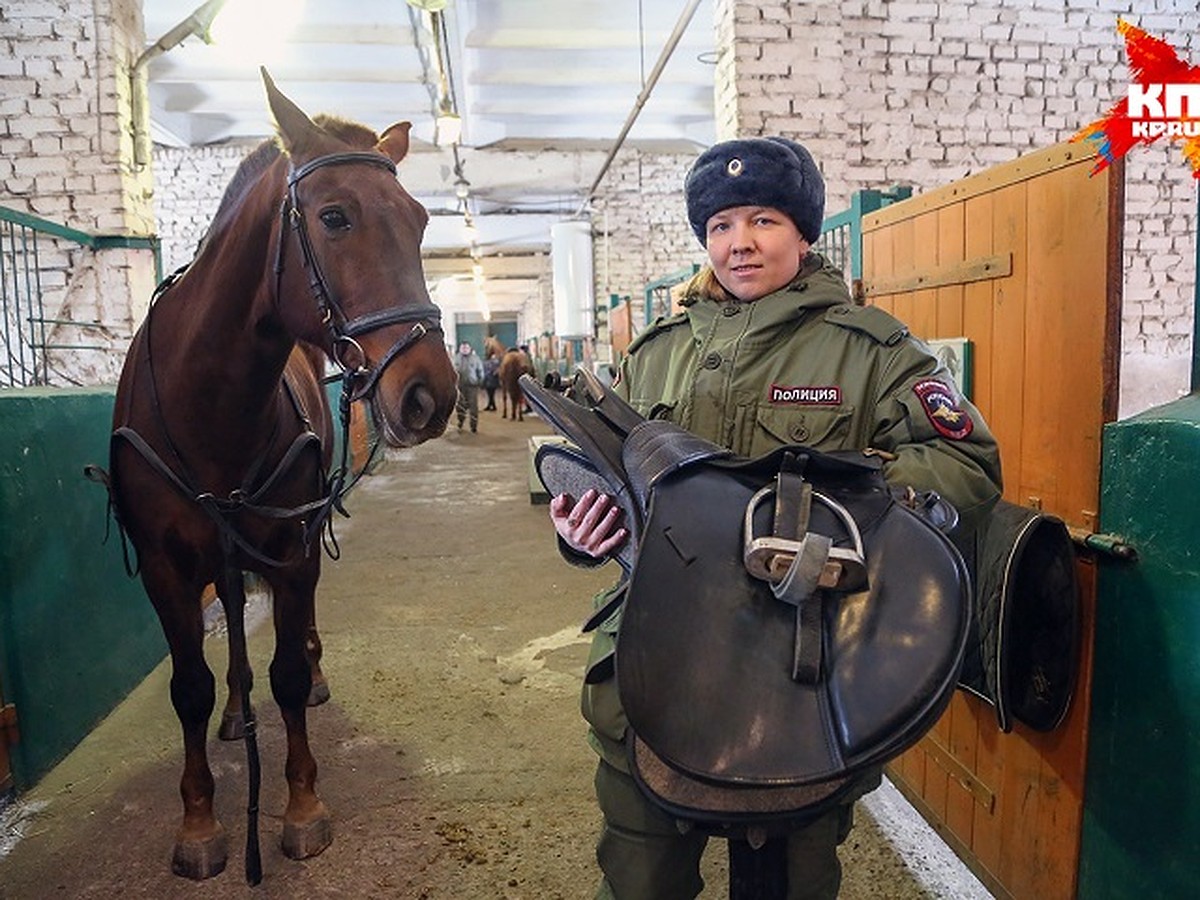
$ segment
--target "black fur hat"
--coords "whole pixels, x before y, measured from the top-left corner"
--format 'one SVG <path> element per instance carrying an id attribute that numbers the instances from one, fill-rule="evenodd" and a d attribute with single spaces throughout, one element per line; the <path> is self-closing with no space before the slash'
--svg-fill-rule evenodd
<path id="1" fill-rule="evenodd" d="M 770 206 L 787 214 L 810 244 L 819 239 L 824 215 L 825 191 L 823 179 L 809 152 L 800 144 L 781 137 L 769 137 L 732 140 L 716 144 L 698 157 L 685 178 L 685 191 L 689 224 L 702 244 L 706 244 L 706 223 L 712 215 L 730 207 L 750 205 Z"/>

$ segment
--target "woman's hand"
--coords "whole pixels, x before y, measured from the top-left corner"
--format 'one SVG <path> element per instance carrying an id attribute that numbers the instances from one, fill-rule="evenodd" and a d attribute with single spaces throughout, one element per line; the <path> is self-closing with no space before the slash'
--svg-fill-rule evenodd
<path id="1" fill-rule="evenodd" d="M 621 545 L 628 535 L 627 529 L 620 526 L 622 510 L 610 497 L 589 488 L 577 502 L 573 503 L 569 495 L 561 494 L 552 499 L 550 505 L 550 515 L 557 533 L 573 550 L 598 558 L 605 557 Z"/>

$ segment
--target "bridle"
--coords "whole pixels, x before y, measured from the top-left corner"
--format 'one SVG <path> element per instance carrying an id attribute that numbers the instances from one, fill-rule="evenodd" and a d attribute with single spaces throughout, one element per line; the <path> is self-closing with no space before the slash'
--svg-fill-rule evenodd
<path id="1" fill-rule="evenodd" d="M 395 175 L 397 166 L 391 159 L 378 153 L 360 151 L 327 154 L 313 159 L 297 168 L 290 167 L 287 180 L 287 193 L 281 204 L 280 214 L 281 224 L 275 263 L 275 304 L 279 303 L 288 223 L 297 237 L 311 292 L 332 340 L 332 357 L 343 373 L 343 393 L 349 392 L 349 402 L 371 397 L 386 367 L 402 353 L 432 331 L 441 331 L 440 311 L 436 305 L 396 306 L 350 319 L 334 294 L 322 270 L 308 231 L 298 192 L 300 182 L 312 172 L 329 165 L 365 164 L 382 168 Z M 409 322 L 414 323 L 407 333 L 393 344 L 374 367 L 367 367 L 367 357 L 357 338 L 386 326 Z M 351 352 L 357 356 L 358 362 L 346 361 Z"/>
<path id="2" fill-rule="evenodd" d="M 330 526 L 333 509 L 347 515 L 342 498 L 371 466 L 378 446 L 377 438 L 362 469 L 347 483 L 352 402 L 372 398 L 386 367 L 431 332 L 441 332 L 441 312 L 436 305 L 396 306 L 350 318 L 329 285 L 312 244 L 301 207 L 298 186 L 307 175 L 327 165 L 369 164 L 396 174 L 396 163 L 379 153 L 359 151 L 326 154 L 289 170 L 285 197 L 281 204 L 279 238 L 275 253 L 273 302 L 278 310 L 289 224 L 296 235 L 313 297 L 332 341 L 332 358 L 341 370 L 342 389 L 339 407 L 341 430 L 341 458 L 336 469 L 324 477 L 324 496 L 295 508 L 279 508 L 264 503 L 264 499 L 309 444 L 319 444 L 285 379 L 280 380 L 305 426 L 271 472 L 259 481 L 272 441 L 249 467 L 241 486 L 225 497 L 200 489 L 168 431 L 159 401 L 148 337 L 156 301 L 185 273 L 186 266 L 169 275 L 155 290 L 143 332 L 153 408 L 174 465 L 165 461 L 136 430 L 126 425 L 113 430 L 113 444 L 120 438 L 132 446 L 153 468 L 187 498 L 199 504 L 217 526 L 227 562 L 235 546 L 264 565 L 283 566 L 291 561 L 268 557 L 243 538 L 229 520 L 234 513 L 244 511 L 275 519 L 309 518 L 305 524 L 303 541 L 305 556 L 314 537 L 325 527 L 327 552 L 336 559 L 338 551 Z M 412 327 L 371 367 L 358 338 L 385 326 L 412 322 Z M 109 494 L 109 511 L 120 532 L 127 570 L 132 577 L 139 568 L 130 562 L 125 532 L 117 513 L 110 475 L 98 466 L 87 466 L 85 473 L 90 479 L 104 484 Z M 357 362 L 347 360 L 350 353 L 357 354 Z"/>

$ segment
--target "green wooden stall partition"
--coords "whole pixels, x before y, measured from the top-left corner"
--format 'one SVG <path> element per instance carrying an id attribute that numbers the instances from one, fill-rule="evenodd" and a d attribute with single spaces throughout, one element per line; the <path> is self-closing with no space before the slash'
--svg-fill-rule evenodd
<path id="1" fill-rule="evenodd" d="M 14 705 L 19 740 L 9 749 L 16 788 L 29 788 L 93 729 L 166 654 L 165 642 L 140 580 L 127 578 L 115 529 L 105 545 L 106 497 L 104 489 L 82 477 L 85 463 L 107 464 L 114 389 L 30 389 L 0 391 L 0 686 L 4 703 Z"/>
<path id="2" fill-rule="evenodd" d="M 1200 889 L 1200 393 L 1104 427 L 1101 531 L 1122 536 L 1137 550 L 1137 562 L 1106 561 L 1099 575 L 1088 762 L 1078 895 L 1081 900 L 1194 897 Z"/>

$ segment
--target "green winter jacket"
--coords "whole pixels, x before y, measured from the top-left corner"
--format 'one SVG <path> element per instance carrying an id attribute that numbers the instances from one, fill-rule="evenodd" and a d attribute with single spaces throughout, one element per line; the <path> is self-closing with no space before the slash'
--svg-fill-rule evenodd
<path id="1" fill-rule="evenodd" d="M 958 391 L 946 369 L 903 324 L 879 308 L 853 306 L 840 271 L 812 252 L 790 286 L 749 303 L 688 295 L 683 313 L 657 320 L 630 345 L 613 388 L 647 418 L 666 418 L 700 436 L 751 458 L 786 444 L 802 444 L 821 450 L 868 450 L 884 457 L 884 476 L 890 484 L 936 491 L 958 509 L 961 529 L 973 528 L 999 498 L 1001 479 L 998 446 L 978 412 Z M 611 764 L 627 769 L 620 743 L 626 723 L 612 680 L 584 688 L 583 713 L 593 727 L 592 742 Z M 612 648 L 620 614 L 603 624 L 591 649 L 595 660 Z"/>

